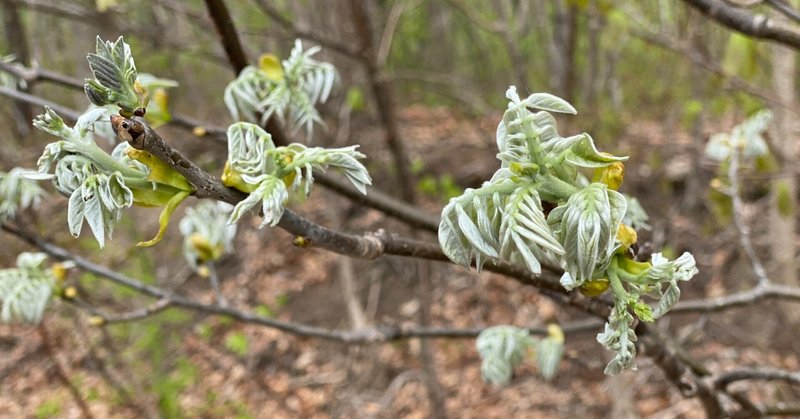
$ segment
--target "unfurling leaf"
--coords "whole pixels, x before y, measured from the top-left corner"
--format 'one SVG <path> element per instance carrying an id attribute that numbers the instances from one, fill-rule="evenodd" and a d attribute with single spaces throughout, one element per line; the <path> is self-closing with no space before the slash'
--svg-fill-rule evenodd
<path id="1" fill-rule="evenodd" d="M 605 184 L 595 183 L 573 195 L 565 205 L 551 212 L 548 221 L 563 245 L 565 250 L 566 269 L 572 281 L 569 286 L 576 287 L 591 279 L 595 270 L 606 265 L 614 249 L 616 234 L 627 204 L 621 194 L 608 189 Z"/>
<path id="2" fill-rule="evenodd" d="M 164 207 L 159 217 L 159 229 L 156 235 L 153 239 L 137 243 L 137 246 L 142 247 L 148 247 L 153 246 L 162 240 L 168 226 L 172 214 L 179 205 L 184 200 L 192 193 L 189 191 L 182 190 L 171 197 Z"/>
<path id="3" fill-rule="evenodd" d="M 137 109 L 143 109 L 147 107 L 148 98 L 145 90 L 136 87 L 137 77 L 137 70 L 128 44 L 120 37 L 116 42 L 104 41 L 98 37 L 96 52 L 88 55 L 87 59 L 94 78 L 86 79 L 85 90 L 90 101 L 97 106 L 116 105 L 120 107 L 123 114 L 128 117 L 132 116 Z"/>
<path id="4" fill-rule="evenodd" d="M 218 260 L 225 254 L 233 251 L 233 242 L 237 228 L 235 224 L 227 224 L 233 206 L 225 203 L 204 201 L 196 206 L 188 209 L 185 216 L 180 222 L 180 230 L 184 237 L 183 244 L 183 254 L 190 266 L 198 272 L 204 264 Z"/>
<path id="5" fill-rule="evenodd" d="M 47 270 L 42 266 L 47 256 L 42 253 L 21 253 L 17 259 L 16 268 L 0 270 L 0 302 L 2 302 L 2 309 L 0 313 L 0 320 L 5 323 L 19 321 L 36 324 L 40 322 L 55 284 L 55 278 L 52 270 Z"/>
<path id="6" fill-rule="evenodd" d="M 533 347 L 534 343 L 527 330 L 509 326 L 496 326 L 483 330 L 476 340 L 476 346 L 482 360 L 481 372 L 484 380 L 496 384 L 506 384 L 510 379 L 514 368 L 520 364 L 529 350 Z"/>

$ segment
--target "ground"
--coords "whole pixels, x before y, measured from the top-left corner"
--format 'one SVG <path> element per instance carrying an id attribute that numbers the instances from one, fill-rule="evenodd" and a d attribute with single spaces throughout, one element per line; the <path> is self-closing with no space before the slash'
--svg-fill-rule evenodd
<path id="1" fill-rule="evenodd" d="M 231 320 L 172 310 L 136 324 L 97 328 L 88 325 L 86 312 L 71 304 L 55 300 L 42 326 L 46 332 L 31 326 L 0 326 L 0 411 L 7 417 L 82 417 L 75 393 L 79 394 L 94 417 L 174 416 L 179 417 L 398 417 L 419 418 L 428 417 L 427 391 L 421 380 L 418 341 L 356 346 L 299 337 L 258 326 L 237 324 Z M 447 408 L 453 417 L 605 418 L 630 399 L 633 413 L 652 418 L 703 417 L 699 401 L 682 397 L 645 355 L 638 358 L 639 370 L 611 380 L 601 373 L 610 355 L 594 341 L 598 330 L 567 336 L 566 355 L 556 378 L 547 383 L 528 361 L 505 388 L 483 383 L 480 376 L 480 362 L 472 339 L 435 340 L 434 349 L 437 372 L 447 395 Z M 691 156 L 697 149 L 690 137 L 651 123 L 620 133 L 617 141 L 598 139 L 605 151 L 632 155 L 623 191 L 638 196 L 652 217 L 653 231 L 642 233 L 641 242 L 694 253 L 702 273 L 683 288 L 683 299 L 720 295 L 748 287 L 756 281 L 738 250 L 733 228 L 708 214 L 707 183 L 716 168 L 704 161 L 694 171 Z M 279 230 L 256 228 L 259 220 L 250 219 L 239 229 L 236 252 L 220 265 L 224 293 L 233 304 L 286 320 L 339 329 L 350 327 L 341 281 L 341 258 L 326 251 L 289 246 L 293 237 Z M 415 164 L 426 209 L 435 213 L 443 203 L 430 192 L 478 185 L 496 169 L 494 131 L 499 114 L 476 120 L 440 109 L 409 108 L 401 112 L 402 132 Z M 768 302 L 756 306 L 707 316 L 687 315 L 670 317 L 662 322 L 680 337 L 691 355 L 715 372 L 746 365 L 763 365 L 798 370 L 800 345 L 791 333 L 779 334 L 781 313 L 767 312 Z M 541 326 L 550 321 L 565 322 L 582 318 L 581 314 L 559 306 L 511 279 L 437 263 L 433 272 L 434 292 L 433 321 L 434 326 L 461 328 L 499 324 Z M 157 249 L 142 250 L 129 246 L 156 231 L 155 210 L 137 210 L 119 227 L 112 245 L 101 254 L 86 236 L 77 242 L 66 234 L 66 200 L 54 199 L 47 206 L 38 220 L 42 230 L 59 243 L 128 274 L 209 302 L 214 298 L 205 281 L 189 272 L 179 255 L 179 239 L 176 224 Z M 370 322 L 384 324 L 414 325 L 419 307 L 408 259 L 387 257 L 374 261 L 351 260 L 358 294 Z M 407 234 L 405 226 L 372 210 L 360 208 L 318 186 L 308 200 L 290 205 L 319 224 L 351 231 L 373 231 L 378 229 Z M 353 129 L 353 140 L 362 144 L 378 189 L 395 190 L 387 151 L 376 123 L 365 116 Z M 143 306 L 149 301 L 109 287 L 96 279 L 73 272 L 70 283 L 79 284 L 80 300 L 122 311 Z M 752 225 L 757 248 L 766 249 L 765 221 L 755 217 L 767 204 L 757 196 L 748 202 L 746 218 Z M 765 385 L 746 389 L 760 401 L 796 400 L 797 388 Z M 24 246 L 10 237 L 3 258 L 6 267 Z M 214 161 L 224 150 L 212 147 L 196 157 L 205 164 Z M 176 143 L 185 149 L 197 138 Z"/>

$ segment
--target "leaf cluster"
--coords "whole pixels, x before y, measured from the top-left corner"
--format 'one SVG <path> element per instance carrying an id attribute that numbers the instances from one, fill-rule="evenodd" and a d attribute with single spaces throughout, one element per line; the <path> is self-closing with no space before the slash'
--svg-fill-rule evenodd
<path id="1" fill-rule="evenodd" d="M 29 209 L 37 207 L 46 193 L 37 183 L 26 178 L 25 174 L 29 172 L 20 168 L 14 168 L 8 172 L 0 172 L 0 223 L 15 217 L 19 209 Z"/>
<path id="2" fill-rule="evenodd" d="M 17 257 L 16 268 L 0 270 L 0 301 L 2 301 L 2 309 L 0 313 L 0 320 L 5 323 L 17 321 L 31 323 L 39 323 L 54 288 L 56 280 L 52 270 L 44 268 L 43 264 L 46 259 L 46 255 L 42 253 L 22 253 Z"/>
<path id="3" fill-rule="evenodd" d="M 186 214 L 179 224 L 180 230 L 183 236 L 183 253 L 184 257 L 192 268 L 199 272 L 206 263 L 218 260 L 225 254 L 233 251 L 233 240 L 236 234 L 237 228 L 236 224 L 231 224 L 227 222 L 230 216 L 232 206 L 226 203 L 206 201 L 187 209 Z"/>
<path id="4" fill-rule="evenodd" d="M 362 193 L 366 193 L 366 186 L 371 185 L 371 179 L 366 168 L 358 160 L 366 157 L 357 150 L 357 146 L 329 149 L 318 147 L 308 147 L 296 143 L 276 148 L 270 134 L 253 123 L 240 122 L 230 126 L 228 130 L 228 161 L 221 180 L 227 186 L 233 187 L 250 194 L 247 198 L 237 204 L 230 215 L 230 222 L 235 223 L 247 212 L 260 202 L 263 215 L 262 227 L 268 224 L 274 226 L 280 221 L 290 192 L 300 190 L 307 196 L 310 192 L 313 181 L 313 170 L 324 171 L 329 168 L 341 170 L 351 183 Z"/>
<path id="5" fill-rule="evenodd" d="M 677 281 L 690 279 L 697 271 L 693 257 L 687 253 L 673 263 L 656 254 L 651 262 L 635 262 L 631 248 L 637 239 L 636 231 L 622 222 L 627 218 L 630 223 L 646 229 L 647 216 L 635 200 L 629 215 L 629 203 L 625 196 L 617 191 L 624 175 L 623 161 L 627 159 L 598 151 L 592 138 L 586 133 L 565 137 L 560 136 L 552 112 L 575 114 L 575 109 L 563 99 L 544 93 L 535 93 L 522 100 L 513 86 L 505 93 L 510 102 L 496 131 L 500 167 L 490 180 L 477 189 L 467 189 L 463 195 L 453 198 L 443 210 L 439 231 L 439 240 L 444 253 L 456 263 L 467 266 L 474 262 L 479 271 L 487 259 L 502 260 L 513 264 L 522 263 L 534 274 L 541 274 L 542 264 L 556 270 L 559 266 L 565 271 L 560 282 L 568 290 L 577 289 L 594 298 L 611 288 L 615 305 L 604 332 L 597 339 L 606 349 L 616 352 L 616 356 L 606 369 L 606 373 L 612 374 L 633 366 L 635 334 L 633 328 L 635 320 L 652 321 L 667 312 L 680 296 Z M 659 299 L 654 309 L 643 301 L 642 296 Z M 581 170 L 594 170 L 591 182 Z"/>
<path id="6" fill-rule="evenodd" d="M 224 101 L 233 119 L 263 124 L 273 115 L 286 124 L 295 132 L 303 127 L 310 137 L 314 124 L 323 122 L 315 106 L 326 101 L 338 76 L 335 69 L 331 64 L 310 58 L 321 50 L 319 46 L 304 51 L 300 40 L 296 40 L 295 45 L 287 59 L 281 62 L 273 55 L 262 55 L 259 67 L 249 66 L 242 70 L 239 76 L 225 87 Z"/>
<path id="7" fill-rule="evenodd" d="M 490 327 L 481 332 L 476 341 L 476 347 L 482 360 L 481 371 L 484 381 L 502 385 L 508 383 L 512 377 L 514 369 L 522 363 L 526 357 L 534 357 L 543 377 L 548 380 L 555 376 L 564 353 L 564 334 L 556 324 L 550 324 L 548 328 L 548 336 L 541 339 L 529 335 L 528 330 L 506 325 Z"/>

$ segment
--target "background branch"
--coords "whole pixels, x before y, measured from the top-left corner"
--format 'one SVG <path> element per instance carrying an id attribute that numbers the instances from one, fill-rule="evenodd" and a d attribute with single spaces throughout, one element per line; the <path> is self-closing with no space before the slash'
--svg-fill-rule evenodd
<path id="1" fill-rule="evenodd" d="M 780 43 L 795 49 L 800 49 L 800 34 L 796 31 L 782 26 L 773 20 L 763 15 L 754 15 L 747 12 L 730 6 L 719 0 L 683 0 L 683 2 L 715 21 L 731 29 L 753 37 Z"/>

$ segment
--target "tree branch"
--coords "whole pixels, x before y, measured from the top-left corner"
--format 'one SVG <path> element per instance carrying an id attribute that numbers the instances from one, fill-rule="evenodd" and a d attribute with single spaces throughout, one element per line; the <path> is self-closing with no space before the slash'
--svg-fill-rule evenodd
<path id="1" fill-rule="evenodd" d="M 779 43 L 800 50 L 800 33 L 779 25 L 773 20 L 763 15 L 754 15 L 742 10 L 731 7 L 718 0 L 683 0 L 683 2 L 697 10 L 711 19 L 729 28 L 750 36 Z"/>
<path id="2" fill-rule="evenodd" d="M 345 44 L 330 40 L 308 30 L 304 30 L 293 24 L 293 22 L 285 17 L 277 10 L 271 6 L 267 0 L 255 0 L 255 2 L 265 15 L 271 18 L 276 23 L 290 33 L 290 35 L 296 38 L 300 38 L 312 41 L 319 45 L 341 54 L 349 58 L 356 60 L 362 60 L 361 54 Z"/>
<path id="3" fill-rule="evenodd" d="M 247 56 L 243 48 L 229 12 L 223 1 L 224 0 L 205 0 L 206 7 L 210 16 L 219 35 L 224 49 L 231 65 L 237 74 L 243 70 L 249 63 Z"/>
<path id="4" fill-rule="evenodd" d="M 715 388 L 726 391 L 729 385 L 737 381 L 749 380 L 770 381 L 785 381 L 796 385 L 800 385 L 800 372 L 771 368 L 741 368 L 734 370 L 719 374 L 712 381 Z"/>
<path id="5" fill-rule="evenodd" d="M 89 261 L 47 241 L 33 234 L 7 224 L 2 224 L 2 230 L 18 237 L 58 260 L 74 262 L 76 266 L 83 270 L 105 278 L 116 284 L 133 290 L 141 294 L 160 299 L 156 304 L 120 317 L 117 321 L 129 321 L 169 306 L 179 307 L 208 314 L 228 316 L 242 322 L 274 328 L 297 336 L 318 338 L 352 344 L 365 344 L 417 338 L 474 338 L 483 331 L 483 327 L 464 329 L 400 327 L 386 325 L 358 330 L 340 331 L 279 320 L 217 304 L 205 304 L 129 277 L 108 268 Z M 601 325 L 596 319 L 585 319 L 561 326 L 566 334 L 595 330 Z M 547 335 L 547 328 L 531 327 L 528 332 L 535 335 Z M 115 316 L 108 315 L 113 320 Z"/>

